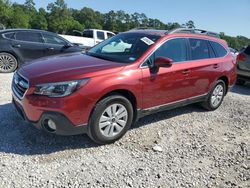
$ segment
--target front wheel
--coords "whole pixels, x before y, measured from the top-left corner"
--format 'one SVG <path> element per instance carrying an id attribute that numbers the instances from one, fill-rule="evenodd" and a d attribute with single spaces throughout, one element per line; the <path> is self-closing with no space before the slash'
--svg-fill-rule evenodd
<path id="1" fill-rule="evenodd" d="M 89 127 L 88 134 L 92 139 L 94 141 L 99 144 L 107 144 L 112 143 L 121 138 L 127 131 L 130 127 L 132 123 L 133 119 L 133 107 L 130 101 L 126 98 L 122 96 L 118 95 L 112 95 L 98 102 L 91 116 L 89 123 Z"/>
<path id="2" fill-rule="evenodd" d="M 210 92 L 206 100 L 206 101 L 203 102 L 202 106 L 208 110 L 212 111 L 217 109 L 222 103 L 226 92 L 226 86 L 224 81 L 220 80 L 218 80 L 213 88 Z"/>
<path id="3" fill-rule="evenodd" d="M 0 73 L 9 73 L 13 72 L 17 69 L 18 65 L 17 59 L 11 54 L 3 52 L 1 53 L 0 54 Z"/>

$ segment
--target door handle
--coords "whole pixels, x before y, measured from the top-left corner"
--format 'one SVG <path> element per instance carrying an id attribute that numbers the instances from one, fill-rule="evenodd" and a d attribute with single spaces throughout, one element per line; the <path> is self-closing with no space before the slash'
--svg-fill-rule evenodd
<path id="1" fill-rule="evenodd" d="M 20 44 L 11 45 L 15 48 L 21 48 L 21 45 Z"/>
<path id="2" fill-rule="evenodd" d="M 54 50 L 54 48 L 53 47 L 49 47 L 49 48 L 46 49 L 48 50 Z"/>
<path id="3" fill-rule="evenodd" d="M 190 70 L 188 69 L 186 69 L 181 72 L 186 75 L 190 73 Z"/>
<path id="4" fill-rule="evenodd" d="M 216 69 L 220 67 L 219 66 L 218 64 L 214 64 L 213 67 L 214 68 Z"/>

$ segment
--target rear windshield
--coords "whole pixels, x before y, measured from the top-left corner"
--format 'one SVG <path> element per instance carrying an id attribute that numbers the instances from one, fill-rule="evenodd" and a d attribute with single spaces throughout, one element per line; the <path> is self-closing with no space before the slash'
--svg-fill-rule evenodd
<path id="1" fill-rule="evenodd" d="M 250 45 L 245 49 L 245 53 L 248 55 L 250 55 Z"/>

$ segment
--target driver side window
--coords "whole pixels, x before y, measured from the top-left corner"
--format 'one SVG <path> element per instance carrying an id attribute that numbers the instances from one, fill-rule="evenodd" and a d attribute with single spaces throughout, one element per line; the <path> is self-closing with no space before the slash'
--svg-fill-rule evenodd
<path id="1" fill-rule="evenodd" d="M 155 54 L 155 58 L 160 57 L 160 56 L 172 59 L 174 62 L 178 62 L 187 61 L 187 52 L 186 39 L 182 38 L 178 38 L 176 39 L 172 39 L 166 42 L 157 50 L 156 50 Z"/>
<path id="2" fill-rule="evenodd" d="M 172 59 L 174 63 L 179 62 L 187 61 L 188 59 L 187 54 L 187 50 L 186 39 L 184 38 L 178 38 L 174 39 L 171 39 L 166 42 L 163 44 L 148 58 L 147 63 L 149 66 L 153 64 L 155 60 L 159 57 L 164 57 Z"/>

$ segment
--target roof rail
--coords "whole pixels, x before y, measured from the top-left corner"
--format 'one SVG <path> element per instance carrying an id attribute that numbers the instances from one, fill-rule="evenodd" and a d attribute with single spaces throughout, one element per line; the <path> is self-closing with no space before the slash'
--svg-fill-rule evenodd
<path id="1" fill-rule="evenodd" d="M 176 28 L 178 29 L 174 29 L 167 32 L 166 34 L 182 33 L 186 33 L 197 34 L 210 36 L 218 38 L 220 38 L 220 35 L 217 33 L 209 31 L 198 29 L 182 28 Z"/>
<path id="2" fill-rule="evenodd" d="M 131 29 L 132 30 L 142 30 L 155 29 L 151 27 L 139 27 Z"/>

